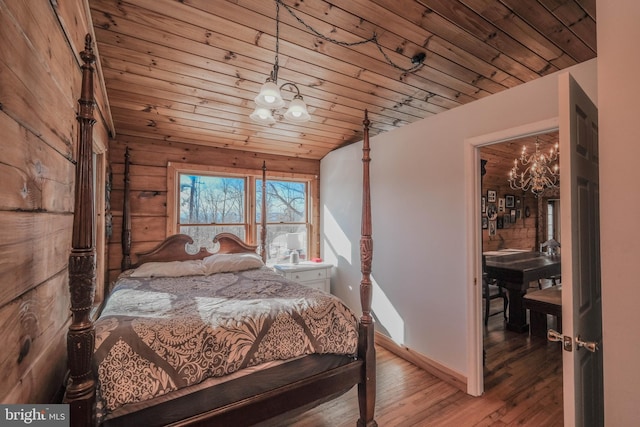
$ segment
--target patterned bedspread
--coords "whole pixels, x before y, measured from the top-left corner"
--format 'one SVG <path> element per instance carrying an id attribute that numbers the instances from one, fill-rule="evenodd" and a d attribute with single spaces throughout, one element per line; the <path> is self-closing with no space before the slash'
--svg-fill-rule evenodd
<path id="1" fill-rule="evenodd" d="M 208 276 L 192 276 L 173 278 L 122 278 L 114 289 L 100 318 L 96 323 L 96 368 L 99 381 L 98 405 L 103 415 L 125 404 L 145 400 L 200 382 L 209 377 L 226 375 L 247 367 L 275 360 L 282 360 L 313 353 L 355 354 L 357 346 L 357 318 L 337 297 L 291 282 L 265 267 L 236 273 L 221 273 Z"/>

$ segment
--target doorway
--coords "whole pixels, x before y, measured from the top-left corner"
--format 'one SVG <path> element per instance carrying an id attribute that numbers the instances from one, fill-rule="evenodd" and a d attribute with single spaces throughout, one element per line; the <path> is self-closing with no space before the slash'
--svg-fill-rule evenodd
<path id="1" fill-rule="evenodd" d="M 558 141 L 558 130 L 552 130 L 540 134 L 518 137 L 510 140 L 487 144 L 477 148 L 483 168 L 480 187 L 481 253 L 486 255 L 516 251 L 538 251 L 542 242 L 558 237 L 560 229 L 559 204 L 559 182 L 537 193 L 512 187 L 507 180 L 515 159 L 520 158 L 524 145 L 531 154 L 537 141 L 541 153 L 549 153 Z M 560 347 L 542 337 L 530 336 L 528 332 L 514 332 L 507 329 L 501 299 L 492 299 L 489 305 L 489 318 L 485 317 L 485 300 L 482 305 L 483 328 L 482 333 L 484 392 L 498 388 L 508 390 L 511 384 L 529 383 L 533 390 L 543 387 L 545 391 L 543 398 L 548 399 L 545 410 L 556 419 L 563 419 L 562 356 Z M 530 283 L 531 291 L 538 290 L 538 286 L 544 287 L 551 286 L 551 280 Z M 549 318 L 549 327 L 554 327 L 553 319 Z"/>
<path id="2" fill-rule="evenodd" d="M 481 259 L 482 235 L 480 231 L 480 147 L 559 129 L 563 178 L 561 186 L 564 194 L 562 201 L 562 229 L 563 253 L 562 278 L 565 283 L 562 295 L 563 334 L 555 333 L 554 337 L 563 343 L 563 393 L 565 425 L 575 425 L 591 419 L 601 424 L 604 404 L 602 385 L 603 372 L 602 351 L 599 346 L 602 341 L 599 220 L 597 108 L 568 72 L 559 76 L 559 117 L 472 138 L 465 139 L 465 159 L 467 170 L 466 188 L 470 208 L 467 217 L 469 248 L 466 255 L 470 265 L 468 293 L 469 359 L 468 393 L 479 396 L 484 390 L 482 358 L 481 295 L 478 279 L 482 273 Z M 577 347 L 588 349 L 580 352 L 573 351 L 574 340 Z M 576 283 L 581 286 L 576 292 Z"/>
<path id="3" fill-rule="evenodd" d="M 466 143 L 465 154 L 470 170 L 475 171 L 468 175 L 467 188 L 471 199 L 479 201 L 469 212 L 469 229 L 474 230 L 470 237 L 474 242 L 468 253 L 471 264 L 476 266 L 473 273 L 472 282 L 478 283 L 477 278 L 482 276 L 481 254 L 483 250 L 483 232 L 488 234 L 488 227 L 483 230 L 481 226 L 481 196 L 488 197 L 487 191 L 483 194 L 480 181 L 481 161 L 481 149 L 492 146 L 496 149 L 508 150 L 509 154 L 503 154 L 504 159 L 513 163 L 513 152 L 518 150 L 514 147 L 517 140 L 533 136 L 553 133 L 558 131 L 558 118 L 553 118 L 467 139 Z M 484 374 L 485 368 L 483 354 L 485 330 L 484 329 L 481 286 L 474 286 L 469 288 L 470 314 L 469 321 L 472 332 L 469 336 L 469 348 L 475 350 L 470 352 L 467 390 L 470 395 L 481 395 L 484 391 L 485 381 Z M 527 220 L 527 205 L 530 223 L 538 218 L 537 209 L 534 204 L 535 197 L 529 198 L 525 195 L 520 201 L 520 218 L 516 209 L 516 223 L 511 230 L 515 230 L 516 226 Z M 516 246 L 513 240 L 508 243 L 503 235 L 505 242 L 501 243 L 500 237 L 496 237 L 495 246 L 506 248 L 508 244 Z M 531 251 L 537 239 L 535 238 L 528 244 Z M 497 192 L 501 190 L 496 188 L 496 200 L 500 199 Z M 497 222 L 496 218 L 496 236 L 498 235 Z M 507 194 L 516 195 L 515 191 Z M 508 223 L 511 227 L 511 216 Z M 518 202 L 514 200 L 514 206 Z M 511 143 L 512 147 L 508 148 Z"/>

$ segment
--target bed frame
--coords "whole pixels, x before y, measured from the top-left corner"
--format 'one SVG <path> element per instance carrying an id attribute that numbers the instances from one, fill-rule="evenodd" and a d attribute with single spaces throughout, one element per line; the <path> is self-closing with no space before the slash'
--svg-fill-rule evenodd
<path id="1" fill-rule="evenodd" d="M 376 381 L 373 319 L 371 315 L 372 288 L 370 279 L 372 252 L 369 164 L 369 122 L 366 110 L 364 119 L 362 227 L 360 244 L 362 277 L 360 287 L 362 315 L 359 322 L 359 338 L 357 356 L 347 364 L 225 406 L 211 409 L 188 417 L 172 425 L 188 426 L 197 425 L 250 425 L 282 415 L 308 409 L 343 393 L 354 385 L 358 385 L 359 417 L 357 427 L 377 427 L 374 416 Z M 94 320 L 91 315 L 93 307 L 95 289 L 96 253 L 93 239 L 94 221 L 92 175 L 92 132 L 95 121 L 93 117 L 93 65 L 96 59 L 91 46 L 91 36 L 87 35 L 81 57 L 84 63 L 82 67 L 82 88 L 77 119 L 79 123 L 72 249 L 69 260 L 69 283 L 72 319 L 67 336 L 69 377 L 64 402 L 70 404 L 71 426 L 95 426 L 94 410 L 96 381 L 92 367 L 95 337 Z M 185 253 L 185 245 L 192 242 L 190 237 L 182 235 L 170 236 L 152 251 L 138 255 L 135 265 L 131 263 L 130 252 L 131 238 L 128 199 L 128 170 L 129 158 L 127 153 L 125 171 L 125 200 L 123 208 L 123 269 L 151 261 L 198 259 L 208 255 L 204 248 L 192 254 Z M 215 237 L 221 252 L 255 252 L 258 247 L 264 259 L 266 227 L 263 223 L 260 246 L 248 245 L 231 235 L 221 234 Z M 263 179 L 267 167 L 263 165 Z"/>

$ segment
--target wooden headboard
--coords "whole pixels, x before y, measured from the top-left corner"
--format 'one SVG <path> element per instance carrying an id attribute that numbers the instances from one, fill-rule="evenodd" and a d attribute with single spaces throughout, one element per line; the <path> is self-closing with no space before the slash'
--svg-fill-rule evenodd
<path id="1" fill-rule="evenodd" d="M 192 252 L 188 251 L 190 247 L 194 246 L 194 241 L 190 236 L 183 234 L 178 234 L 170 236 L 153 249 L 147 252 L 137 253 L 137 262 L 130 267 L 134 268 L 148 262 L 182 261 L 191 260 L 202 259 L 214 253 L 256 253 L 258 245 L 248 245 L 236 236 L 230 233 L 220 233 L 214 237 L 213 241 L 214 245 L 214 252 L 210 252 L 207 248 L 199 247 Z"/>

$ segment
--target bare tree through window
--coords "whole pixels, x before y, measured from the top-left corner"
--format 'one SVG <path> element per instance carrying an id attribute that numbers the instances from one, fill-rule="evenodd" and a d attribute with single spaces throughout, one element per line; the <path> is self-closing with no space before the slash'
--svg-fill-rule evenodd
<path id="1" fill-rule="evenodd" d="M 262 179 L 251 181 L 246 177 L 238 177 L 179 174 L 179 232 L 190 235 L 199 246 L 210 246 L 214 236 L 222 232 L 231 232 L 246 241 L 246 233 L 251 220 L 247 217 L 246 206 L 247 194 L 255 195 L 256 216 L 253 220 L 256 226 L 257 234 L 254 238 L 261 235 L 260 227 L 262 216 Z M 267 261 L 271 263 L 282 262 L 288 258 L 292 251 L 296 251 L 301 259 L 307 259 L 308 225 L 308 183 L 303 181 L 267 180 L 266 185 L 267 236 L 266 241 Z M 294 241 L 299 241 L 299 248 L 290 248 Z M 247 189 L 250 182 L 255 183 L 255 189 Z"/>

